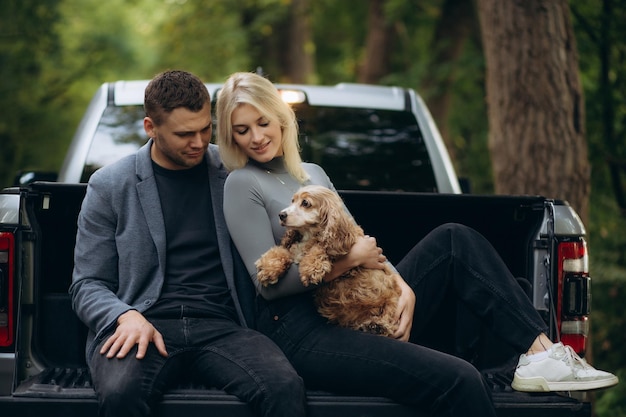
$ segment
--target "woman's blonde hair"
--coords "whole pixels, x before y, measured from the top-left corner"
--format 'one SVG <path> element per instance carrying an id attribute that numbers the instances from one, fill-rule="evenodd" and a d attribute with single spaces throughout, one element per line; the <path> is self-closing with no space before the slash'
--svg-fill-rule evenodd
<path id="1" fill-rule="evenodd" d="M 222 160 L 226 168 L 230 171 L 244 167 L 248 161 L 248 157 L 239 147 L 233 138 L 232 120 L 231 119 L 233 111 L 242 104 L 248 104 L 252 106 L 271 122 L 278 122 L 281 127 L 282 135 L 282 148 L 287 171 L 302 184 L 309 176 L 303 168 L 298 139 L 298 126 L 294 111 L 282 98 L 276 87 L 267 79 L 257 74 L 248 72 L 238 72 L 230 75 L 218 93 L 216 106 L 217 136 L 217 142 Z"/>

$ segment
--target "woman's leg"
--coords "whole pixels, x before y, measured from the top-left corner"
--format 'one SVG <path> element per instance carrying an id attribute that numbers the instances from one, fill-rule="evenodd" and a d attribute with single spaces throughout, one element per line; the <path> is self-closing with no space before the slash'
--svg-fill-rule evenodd
<path id="1" fill-rule="evenodd" d="M 452 341 L 448 340 L 448 346 L 456 356 L 471 356 L 472 350 L 486 352 L 485 346 L 480 347 L 482 329 L 486 328 L 514 349 L 512 355 L 513 360 L 521 354 L 512 385 L 515 389 L 525 391 L 561 391 L 597 389 L 617 384 L 618 378 L 607 372 L 596 370 L 578 357 L 570 347 L 565 347 L 560 343 L 553 346 L 545 336 L 547 327 L 496 251 L 484 237 L 470 228 L 456 224 L 446 224 L 434 230 L 415 246 L 396 268 L 416 293 L 416 303 L 411 340 L 431 344 L 433 330 L 441 339 L 441 329 L 454 329 Z M 495 349 L 490 349 L 488 356 L 492 356 Z"/>
<path id="2" fill-rule="evenodd" d="M 301 298 L 301 302 L 284 314 L 271 308 L 262 310 L 259 320 L 262 329 L 280 346 L 310 389 L 318 389 L 346 395 L 363 395 L 388 397 L 400 403 L 409 405 L 439 416 L 465 416 L 470 415 L 495 416 L 489 390 L 478 371 L 470 364 L 462 359 L 417 345 L 380 336 L 347 329 L 328 324 L 316 312 L 313 304 Z"/>
<path id="3" fill-rule="evenodd" d="M 547 327 L 518 283 L 493 247 L 481 234 L 470 228 L 457 224 L 445 224 L 433 230 L 413 248 L 397 266 L 398 271 L 413 289 L 416 296 L 416 305 L 412 335 L 412 340 L 434 345 L 456 355 L 470 359 L 484 335 L 494 334 L 512 348 L 516 355 L 526 352 L 538 335 L 547 331 Z M 437 343 L 436 337 L 449 339 Z"/>

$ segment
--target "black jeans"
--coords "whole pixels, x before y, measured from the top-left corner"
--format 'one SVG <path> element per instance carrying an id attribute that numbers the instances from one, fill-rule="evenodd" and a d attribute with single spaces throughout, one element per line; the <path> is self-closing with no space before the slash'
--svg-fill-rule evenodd
<path id="1" fill-rule="evenodd" d="M 99 353 L 99 345 L 89 363 L 95 390 L 100 406 L 100 415 L 113 417 L 134 416 L 148 416 L 156 402 L 160 400 L 164 391 L 183 375 L 191 375 L 195 381 L 210 387 L 215 387 L 235 395 L 252 406 L 258 416 L 278 416 L 289 417 L 305 415 L 305 391 L 303 382 L 279 348 L 263 334 L 240 326 L 228 320 L 197 318 L 151 319 L 152 324 L 163 334 L 169 357 L 162 357 L 151 342 L 146 357 L 140 360 L 135 358 L 136 348 L 123 359 L 108 359 Z"/>
<path id="2" fill-rule="evenodd" d="M 308 387 L 346 394 L 384 396 L 405 404 L 413 405 L 436 416 L 495 416 L 489 390 L 477 368 L 471 363 L 484 335 L 493 334 L 516 355 L 525 352 L 534 339 L 547 328 L 527 297 L 488 241 L 472 229 L 456 224 L 446 224 L 434 230 L 415 246 L 397 266 L 398 271 L 416 293 L 416 305 L 410 343 L 329 325 L 316 311 L 310 293 L 268 303 L 260 300 L 259 325 L 284 351 Z"/>

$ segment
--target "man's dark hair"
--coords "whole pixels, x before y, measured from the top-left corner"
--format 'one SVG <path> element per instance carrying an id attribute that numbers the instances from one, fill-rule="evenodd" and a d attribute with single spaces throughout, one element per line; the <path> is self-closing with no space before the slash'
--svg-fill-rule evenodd
<path id="1" fill-rule="evenodd" d="M 195 112 L 200 111 L 206 103 L 211 104 L 210 94 L 201 80 L 197 76 L 185 71 L 175 70 L 171 70 L 160 73 L 151 80 L 145 90 L 144 103 L 144 109 L 147 117 L 150 117 L 156 125 L 162 124 L 165 113 L 171 113 L 175 108 L 183 107 Z"/>

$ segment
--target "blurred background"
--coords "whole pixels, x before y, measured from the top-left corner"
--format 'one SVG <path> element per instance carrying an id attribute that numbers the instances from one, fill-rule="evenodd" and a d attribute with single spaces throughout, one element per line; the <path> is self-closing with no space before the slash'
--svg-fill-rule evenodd
<path id="1" fill-rule="evenodd" d="M 472 193 L 493 194 L 497 188 L 489 146 L 490 126 L 486 87 L 489 74 L 486 63 L 485 35 L 491 30 L 484 17 L 488 16 L 498 23 L 499 16 L 490 16 L 492 1 L 483 0 L 2 0 L 0 10 L 0 187 L 11 185 L 17 173 L 24 170 L 58 171 L 74 131 L 92 95 L 102 82 L 126 79 L 148 79 L 164 69 L 183 69 L 193 72 L 207 82 L 221 82 L 233 71 L 254 71 L 261 67 L 272 81 L 319 84 L 355 82 L 414 87 L 429 105 L 451 154 L 458 175 L 469 180 Z M 626 416 L 626 201 L 622 182 L 626 180 L 626 21 L 626 2 L 613 0 L 554 0 L 554 4 L 565 4 L 566 29 L 571 28 L 576 39 L 567 46 L 574 57 L 580 79 L 584 136 L 590 169 L 587 186 L 588 209 L 583 210 L 588 233 L 593 284 L 591 363 L 618 374 L 623 382 L 616 388 L 595 393 L 594 408 L 597 416 Z M 526 3 L 542 7 L 553 0 L 536 0 Z M 550 166 L 536 166 L 549 171 Z"/>

